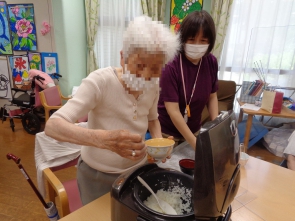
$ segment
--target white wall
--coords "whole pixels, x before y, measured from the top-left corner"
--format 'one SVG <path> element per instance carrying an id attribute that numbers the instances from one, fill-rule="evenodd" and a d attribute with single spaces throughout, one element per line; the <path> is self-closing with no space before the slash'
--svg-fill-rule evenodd
<path id="1" fill-rule="evenodd" d="M 78 0 L 52 0 L 53 16 L 53 20 L 55 28 L 55 35 L 56 51 L 59 57 L 59 64 L 60 74 L 63 76 L 60 80 L 59 84 L 64 95 L 70 95 L 74 85 L 80 85 L 82 79 L 87 76 L 86 63 L 87 50 L 86 39 L 86 23 L 85 16 L 84 1 Z"/>

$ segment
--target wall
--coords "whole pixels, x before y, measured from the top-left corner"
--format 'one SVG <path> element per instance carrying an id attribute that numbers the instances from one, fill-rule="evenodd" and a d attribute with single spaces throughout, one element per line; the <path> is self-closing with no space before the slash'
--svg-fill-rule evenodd
<path id="1" fill-rule="evenodd" d="M 213 0 L 203 0 L 203 10 L 205 10 L 210 13 L 211 9 L 211 1 Z"/>
<path id="2" fill-rule="evenodd" d="M 32 3 L 34 4 L 35 22 L 37 33 L 37 48 L 39 52 L 54 52 L 55 50 L 54 32 L 54 28 L 51 29 L 51 32 L 44 36 L 41 35 L 40 31 L 43 26 L 42 25 L 43 21 L 46 21 L 53 25 L 52 14 L 51 10 L 52 12 L 51 0 L 41 0 L 43 1 L 37 0 L 6 0 L 7 4 L 25 4 Z M 5 99 L 0 99 L 0 107 L 1 107 L 6 103 L 10 103 Z M 24 52 L 19 52 L 18 51 L 14 52 L 15 55 L 24 54 Z"/>
<path id="3" fill-rule="evenodd" d="M 61 87 L 63 94 L 67 96 L 71 93 L 73 86 L 80 85 L 82 79 L 87 76 L 86 71 L 86 59 L 87 55 L 86 36 L 86 23 L 85 16 L 84 1 L 62 0 L 52 0 L 53 20 L 55 30 L 54 34 L 56 47 L 56 51 L 59 56 L 59 62 L 60 74 L 63 76 L 60 80 L 59 84 Z"/>

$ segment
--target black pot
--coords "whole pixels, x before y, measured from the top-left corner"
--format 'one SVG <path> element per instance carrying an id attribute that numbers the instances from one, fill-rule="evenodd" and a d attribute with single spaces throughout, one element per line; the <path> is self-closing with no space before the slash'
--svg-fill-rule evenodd
<path id="1" fill-rule="evenodd" d="M 192 190 L 194 181 L 192 176 L 187 175 L 177 171 L 162 170 L 160 171 L 156 171 L 147 173 L 141 176 L 156 194 L 157 190 L 163 189 L 166 191 L 175 186 L 184 187 Z M 189 216 L 194 217 L 193 204 L 193 192 L 191 192 L 191 205 L 192 211 L 188 213 L 180 215 L 171 215 L 160 213 L 156 211 L 151 209 L 145 205 L 144 205 L 143 201 L 145 201 L 151 194 L 138 180 L 134 185 L 133 198 L 134 196 L 135 202 L 139 210 L 145 211 L 149 218 L 153 216 L 163 217 L 164 219 L 171 220 L 186 220 Z"/>

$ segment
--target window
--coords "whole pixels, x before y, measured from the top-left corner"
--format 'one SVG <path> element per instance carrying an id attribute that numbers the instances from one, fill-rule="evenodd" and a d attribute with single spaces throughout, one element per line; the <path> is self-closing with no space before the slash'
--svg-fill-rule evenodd
<path id="1" fill-rule="evenodd" d="M 287 87 L 295 86 L 295 0 L 235 0 L 233 4 L 231 19 L 228 30 L 220 62 L 220 66 L 219 79 L 230 79 L 240 83 L 244 80 L 254 80 L 258 78 L 254 68 L 260 67 L 260 71 L 264 73 L 267 82 L 273 85 L 277 85 Z"/>
<path id="2" fill-rule="evenodd" d="M 102 68 L 110 66 L 120 66 L 120 55 L 119 53 L 122 48 L 123 33 L 130 20 L 133 20 L 134 17 L 142 15 L 141 1 L 135 0 L 110 0 L 106 1 L 100 1 L 98 22 L 99 24 L 96 38 L 94 48 L 94 52 L 96 55 L 98 67 Z"/>

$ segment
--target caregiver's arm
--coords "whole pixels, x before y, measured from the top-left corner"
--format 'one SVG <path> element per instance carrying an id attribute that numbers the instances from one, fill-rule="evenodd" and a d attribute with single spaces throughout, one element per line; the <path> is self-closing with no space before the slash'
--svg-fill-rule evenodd
<path id="1" fill-rule="evenodd" d="M 179 104 L 176 102 L 164 102 L 166 109 L 173 123 L 178 130 L 182 135 L 187 142 L 195 149 L 196 145 L 196 138 L 187 125 L 179 109 Z"/>

